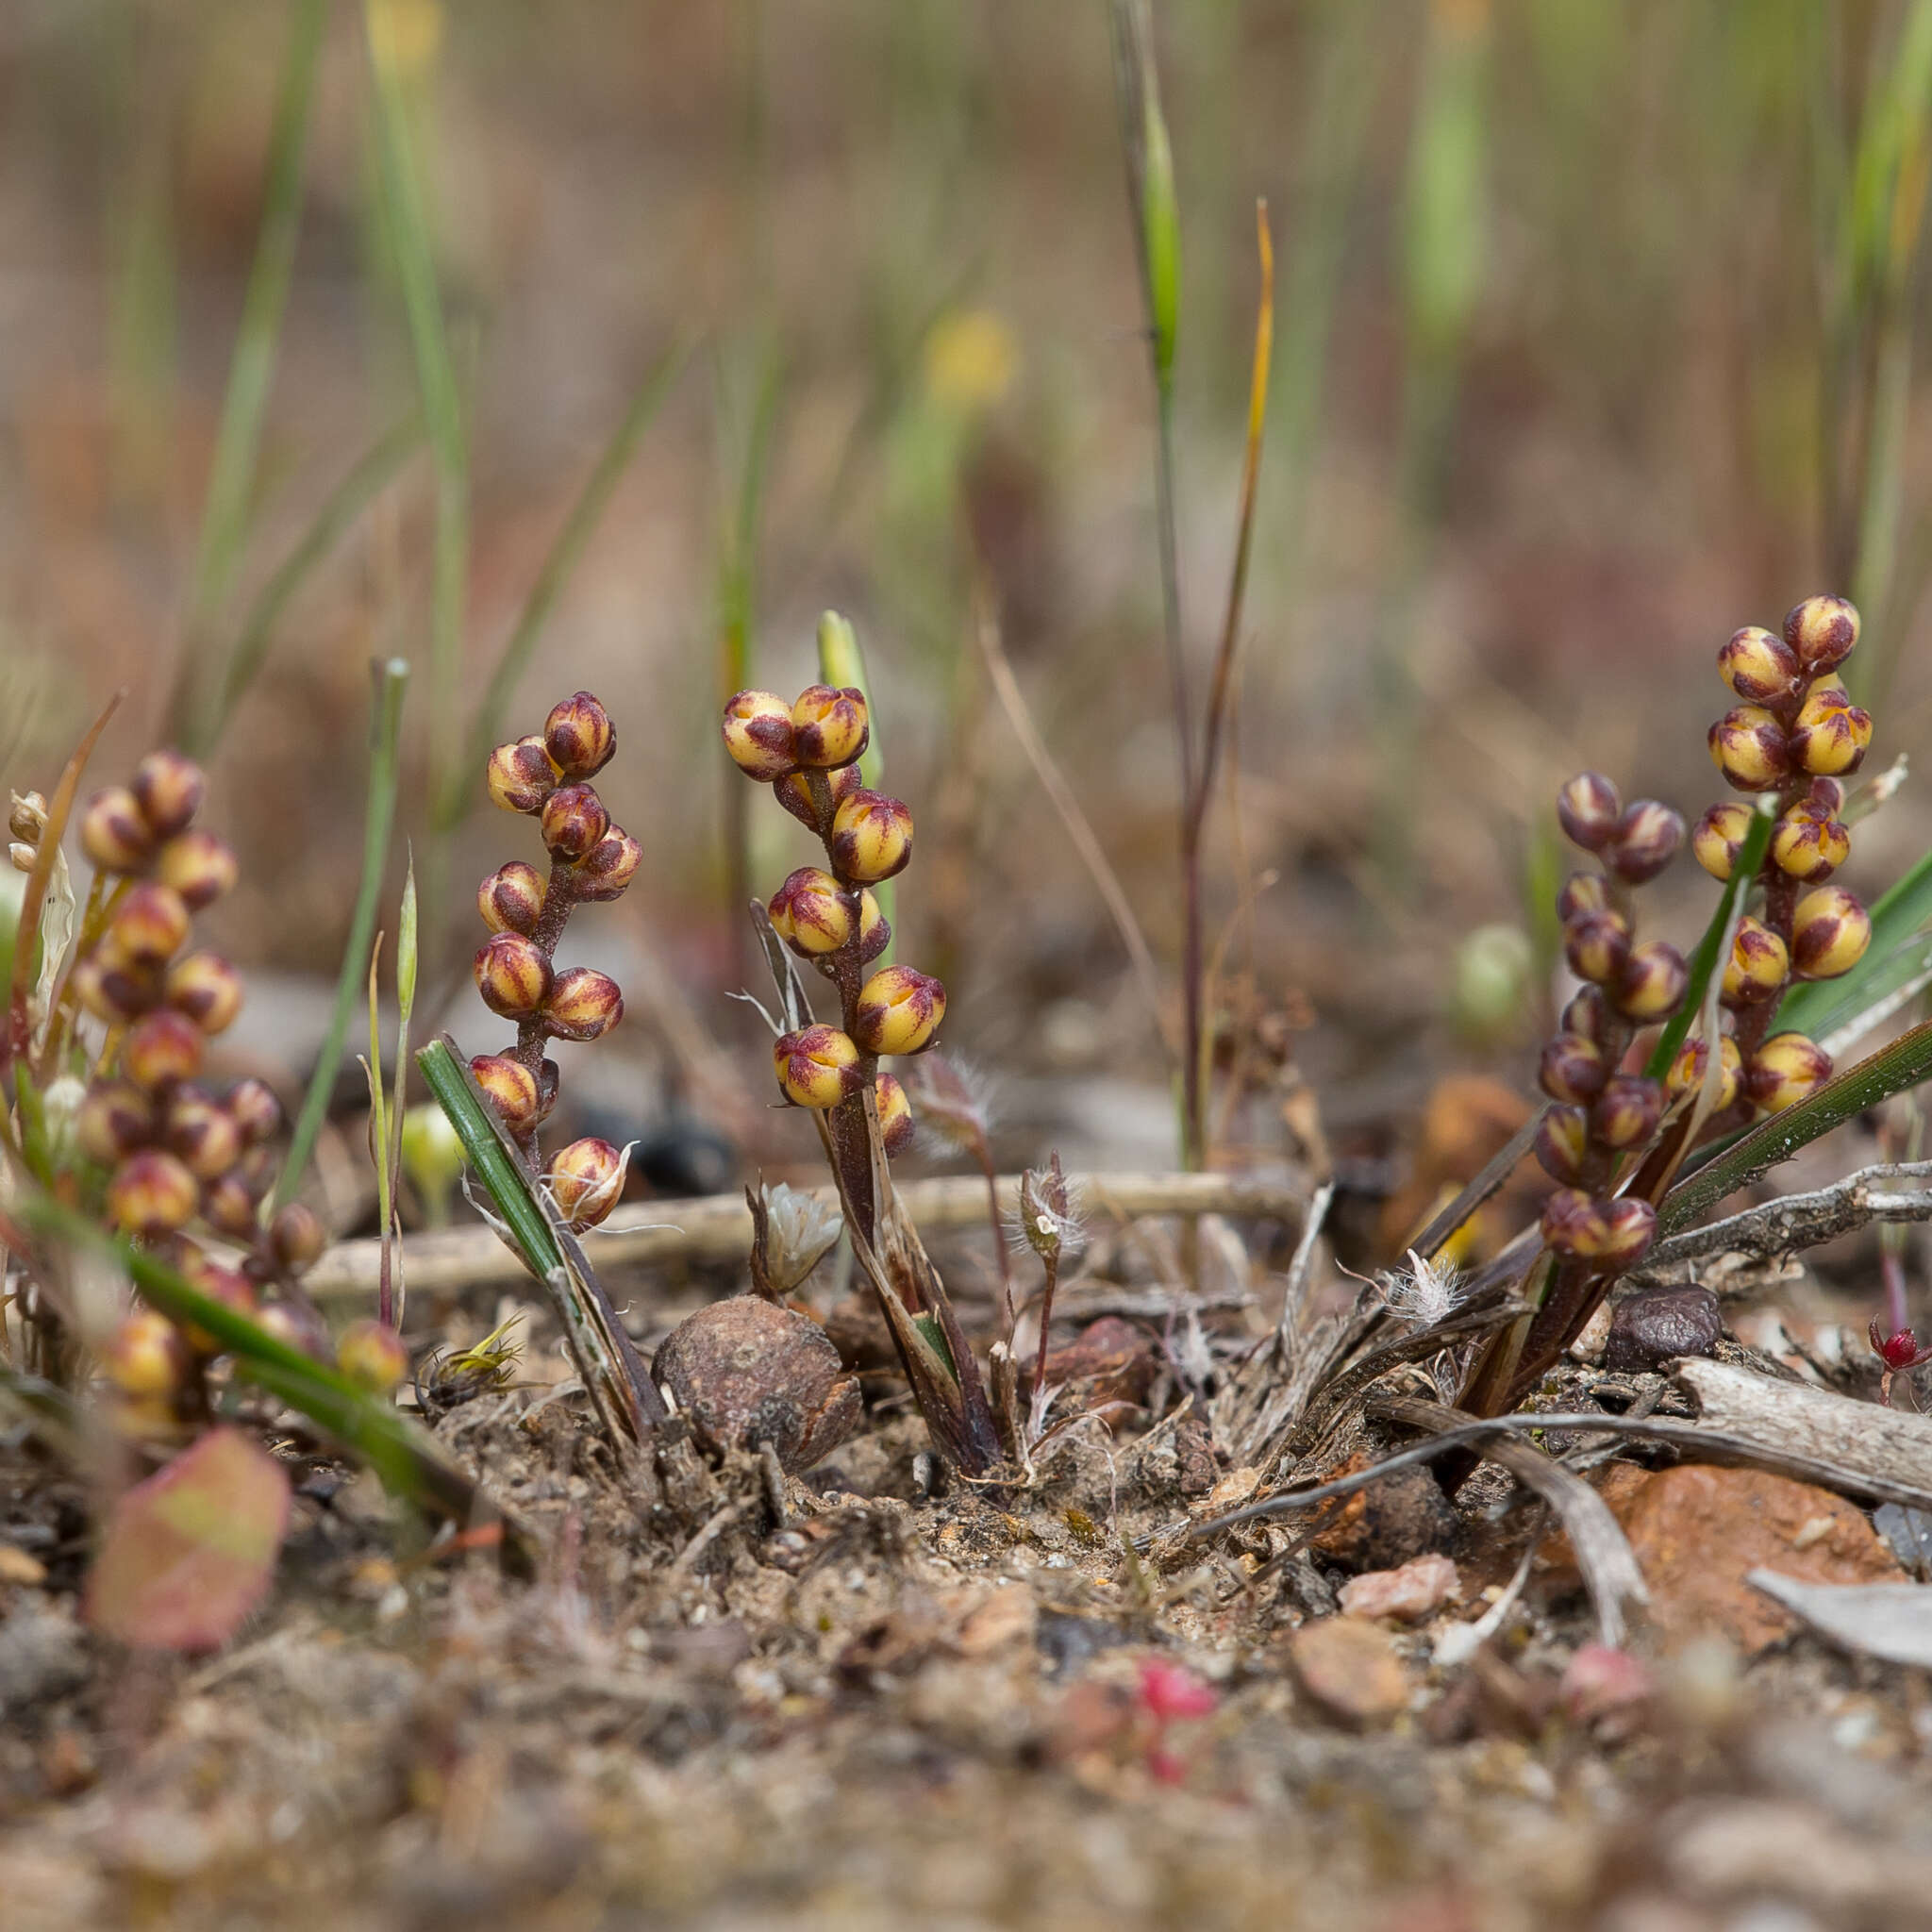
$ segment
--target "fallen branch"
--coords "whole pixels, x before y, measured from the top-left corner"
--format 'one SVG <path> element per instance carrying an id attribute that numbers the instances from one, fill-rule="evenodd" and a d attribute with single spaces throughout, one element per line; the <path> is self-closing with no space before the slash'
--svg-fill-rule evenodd
<path id="1" fill-rule="evenodd" d="M 752 1240 L 752 1218 L 741 1195 L 724 1194 L 620 1208 L 589 1241 L 600 1271 L 647 1264 L 720 1264 L 745 1258 Z M 1307 1206 L 1306 1191 L 1282 1179 L 1215 1174 L 1104 1173 L 1074 1177 L 1091 1212 L 1126 1220 L 1143 1216 L 1217 1214 L 1246 1219 L 1299 1220 Z M 522 1262 L 485 1226 L 410 1236 L 408 1261 L 412 1291 L 443 1293 L 514 1287 L 530 1279 Z M 984 1178 L 961 1175 L 909 1181 L 898 1189 L 905 1210 L 926 1232 L 982 1224 L 987 1213 Z M 336 1244 L 305 1278 L 305 1288 L 319 1300 L 374 1294 L 379 1277 L 380 1241 L 359 1239 Z M 1008 1174 L 995 1183 L 1004 1208 L 1017 1214 L 1020 1176 Z M 836 1212 L 836 1191 L 828 1187 L 813 1191 Z"/>

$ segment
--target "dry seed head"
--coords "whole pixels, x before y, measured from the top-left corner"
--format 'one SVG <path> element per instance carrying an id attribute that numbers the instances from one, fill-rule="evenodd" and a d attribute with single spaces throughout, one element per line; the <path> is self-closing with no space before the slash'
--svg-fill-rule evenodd
<path id="1" fill-rule="evenodd" d="M 641 865 L 641 850 L 638 840 L 613 824 L 605 835 L 573 868 L 577 898 L 592 902 L 608 902 L 620 897 L 631 882 Z"/>
<path id="2" fill-rule="evenodd" d="M 1737 631 L 1718 653 L 1718 667 L 1724 681 L 1741 701 L 1752 704 L 1775 707 L 1790 697 L 1802 683 L 1803 668 L 1796 653 L 1786 641 L 1757 626 L 1747 626 Z"/>
<path id="3" fill-rule="evenodd" d="M 477 905 L 480 917 L 492 933 L 509 932 L 528 936 L 534 929 L 544 900 L 544 881 L 535 868 L 524 861 L 512 860 L 484 878 L 477 890 Z"/>
<path id="4" fill-rule="evenodd" d="M 550 758 L 541 738 L 534 735 L 494 746 L 486 762 L 485 782 L 489 797 L 501 808 L 526 816 L 539 812 L 559 782 L 559 772 Z"/>
<path id="5" fill-rule="evenodd" d="M 176 1157 L 159 1150 L 146 1148 L 128 1157 L 114 1173 L 106 1194 L 106 1208 L 110 1222 L 131 1235 L 153 1239 L 180 1230 L 194 1216 L 200 1195 L 193 1176 Z"/>
<path id="6" fill-rule="evenodd" d="M 185 829 L 201 807 L 206 793 L 206 778 L 199 765 L 174 750 L 160 749 L 146 755 L 138 765 L 129 787 L 155 840 L 166 840 Z"/>
<path id="7" fill-rule="evenodd" d="M 1722 976 L 1722 1000 L 1726 1007 L 1740 1008 L 1770 999 L 1781 989 L 1790 974 L 1790 954 L 1782 937 L 1755 917 L 1745 916 L 1739 921 L 1730 955 Z"/>
<path id="8" fill-rule="evenodd" d="M 541 834 L 549 852 L 570 862 L 584 858 L 602 841 L 609 827 L 608 814 L 594 788 L 586 782 L 563 787 L 552 792 L 540 809 Z"/>
<path id="9" fill-rule="evenodd" d="M 1056 1151 L 1045 1170 L 1029 1169 L 1024 1172 L 1020 1182 L 1018 1224 L 1015 1231 L 1043 1261 L 1058 1264 L 1073 1257 L 1085 1245 L 1086 1234 L 1080 1219 L 1076 1189 L 1067 1180 Z"/>
<path id="10" fill-rule="evenodd" d="M 859 1089 L 859 1049 L 847 1034 L 821 1023 L 783 1035 L 774 1042 L 774 1064 L 780 1089 L 791 1104 L 821 1110 L 837 1105 Z"/>
<path id="11" fill-rule="evenodd" d="M 1588 1117 L 1581 1106 L 1555 1106 L 1547 1109 L 1539 1124 L 1533 1147 L 1539 1162 L 1552 1178 L 1561 1183 L 1574 1183 L 1581 1173 L 1588 1149 Z"/>
<path id="12" fill-rule="evenodd" d="M 1591 1107 L 1591 1124 L 1595 1139 L 1603 1145 L 1620 1152 L 1647 1144 L 1655 1133 L 1664 1107 L 1664 1095 L 1660 1083 L 1641 1076 L 1622 1074 L 1611 1076 Z"/>
<path id="13" fill-rule="evenodd" d="M 597 1040 L 619 1024 L 625 1012 L 622 992 L 614 980 L 597 970 L 578 965 L 557 974 L 542 1010 L 543 1024 L 551 1035 L 578 1043 Z"/>
<path id="14" fill-rule="evenodd" d="M 751 689 L 736 694 L 724 707 L 722 729 L 726 751 L 741 771 L 757 781 L 771 782 L 792 771 L 797 764 L 791 708 L 777 693 Z"/>
<path id="15" fill-rule="evenodd" d="M 615 727 L 604 707 L 591 692 L 580 691 L 553 707 L 545 722 L 542 740 L 552 762 L 564 777 L 575 780 L 591 777 L 608 763 L 617 748 Z"/>
<path id="16" fill-rule="evenodd" d="M 1790 609 L 1784 622 L 1784 636 L 1807 673 L 1814 675 L 1831 672 L 1848 657 L 1859 639 L 1860 620 L 1856 607 L 1844 597 L 1820 594 L 1807 598 Z"/>
<path id="17" fill-rule="evenodd" d="M 1841 690 L 1823 685 L 1813 689 L 1799 711 L 1790 741 L 1791 759 L 1797 768 L 1813 774 L 1834 776 L 1848 774 L 1858 769 L 1872 737 L 1873 722 L 1869 712 L 1855 705 Z"/>
<path id="18" fill-rule="evenodd" d="M 773 1288 L 781 1295 L 795 1290 L 837 1241 L 843 1228 L 841 1214 L 813 1194 L 780 1184 L 760 1187 L 760 1196 L 767 1217 L 766 1274 Z"/>
<path id="19" fill-rule="evenodd" d="M 1377 1278 L 1384 1305 L 1391 1312 L 1422 1329 L 1434 1327 L 1454 1314 L 1461 1301 L 1465 1288 L 1458 1270 L 1451 1263 L 1423 1257 L 1413 1248 L 1407 1252 L 1408 1270 L 1386 1271 Z"/>
<path id="20" fill-rule="evenodd" d="M 1666 1084 L 1673 1096 L 1701 1092 L 1709 1058 L 1708 1042 L 1701 1037 L 1687 1041 L 1666 1074 Z M 1741 1053 L 1736 1041 L 1726 1035 L 1721 1041 L 1719 1074 L 1713 1110 L 1721 1113 L 1734 1104 L 1738 1096 L 1742 1074 Z"/>
<path id="21" fill-rule="evenodd" d="M 336 1343 L 336 1366 L 348 1379 L 372 1394 L 387 1395 L 402 1381 L 409 1367 L 408 1352 L 396 1330 L 370 1317 L 348 1324 Z"/>
<path id="22" fill-rule="evenodd" d="M 505 1018 L 521 1019 L 535 1013 L 552 991 L 553 975 L 549 957 L 529 939 L 517 933 L 497 933 L 477 949 L 473 964 L 474 978 L 482 997 L 491 1009 Z"/>
<path id="23" fill-rule="evenodd" d="M 912 1076 L 922 1129 L 931 1141 L 948 1153 L 968 1155 L 983 1162 L 989 1158 L 993 1112 L 992 1083 L 977 1067 L 952 1055 L 936 1050 L 921 1058 Z"/>
<path id="24" fill-rule="evenodd" d="M 830 874 L 820 868 L 803 867 L 791 873 L 769 903 L 768 912 L 773 927 L 795 954 L 809 958 L 824 958 L 848 944 L 859 921 L 852 897 Z"/>
<path id="25" fill-rule="evenodd" d="M 946 1013 L 946 992 L 940 980 L 902 965 L 882 968 L 866 980 L 859 992 L 855 1014 L 855 1033 L 859 1045 L 868 1053 L 895 1056 L 917 1054 L 932 1041 Z"/>
<path id="26" fill-rule="evenodd" d="M 164 1009 L 147 1014 L 130 1028 L 122 1045 L 121 1071 L 135 1084 L 152 1093 L 160 1092 L 178 1082 L 192 1079 L 200 1070 L 205 1040 L 199 1029 L 182 1014 Z"/>
<path id="27" fill-rule="evenodd" d="M 1736 865 L 1737 858 L 1751 824 L 1752 808 L 1732 801 L 1709 807 L 1691 832 L 1691 850 L 1698 863 L 1708 874 L 1721 881 L 1728 881 Z"/>
<path id="28" fill-rule="evenodd" d="M 153 851 L 154 836 L 132 791 L 117 785 L 93 793 L 83 812 L 78 832 L 83 852 L 93 866 L 104 872 L 131 873 L 144 867 Z"/>
<path id="29" fill-rule="evenodd" d="M 553 1200 L 565 1223 L 575 1230 L 602 1224 L 622 1197 L 630 1150 L 620 1150 L 608 1141 L 588 1136 L 567 1144 L 552 1157 L 546 1175 Z"/>
<path id="30" fill-rule="evenodd" d="M 909 1148 L 916 1137 L 916 1128 L 909 1101 L 903 1084 L 891 1074 L 882 1073 L 876 1076 L 874 1085 L 874 1098 L 885 1151 L 890 1156 L 900 1155 Z"/>
<path id="31" fill-rule="evenodd" d="M 471 1058 L 470 1070 L 478 1086 L 508 1128 L 519 1133 L 535 1124 L 538 1118 L 538 1083 L 535 1075 L 524 1065 L 507 1056 L 484 1055 Z"/>
<path id="32" fill-rule="evenodd" d="M 1794 909 L 1790 951 L 1792 968 L 1801 979 L 1824 979 L 1840 976 L 1857 963 L 1869 946 L 1872 931 L 1870 917 L 1862 904 L 1852 893 L 1833 885 L 1813 890 L 1800 898 Z"/>
<path id="33" fill-rule="evenodd" d="M 44 835 L 48 822 L 46 800 L 37 790 L 24 793 L 10 793 L 8 827 L 12 839 L 37 848 Z"/>
<path id="34" fill-rule="evenodd" d="M 1587 1105 L 1603 1088 L 1610 1070 L 1598 1044 L 1579 1035 L 1558 1033 L 1546 1042 L 1540 1057 L 1539 1076 L 1542 1091 L 1553 1099 L 1570 1105 Z"/>
<path id="35" fill-rule="evenodd" d="M 843 799 L 834 813 L 829 846 L 833 859 L 844 878 L 874 884 L 893 876 L 908 865 L 912 850 L 913 824 L 908 808 L 899 800 L 861 788 Z"/>
<path id="36" fill-rule="evenodd" d="M 1681 815 L 1657 800 L 1639 800 L 1620 817 L 1614 835 L 1604 850 L 1604 859 L 1620 877 L 1631 884 L 1641 884 L 1657 876 L 1673 861 L 1683 842 L 1686 828 Z"/>
<path id="37" fill-rule="evenodd" d="M 244 996 L 240 974 L 225 958 L 206 950 L 186 956 L 168 969 L 162 987 L 166 1004 L 192 1021 L 205 1035 L 213 1036 L 225 1031 L 239 1014 Z"/>
<path id="38" fill-rule="evenodd" d="M 109 920 L 101 941 L 100 955 L 105 964 L 140 972 L 159 968 L 175 955 L 189 938 L 191 911 L 180 896 L 167 886 L 142 880 L 126 889 Z"/>
<path id="39" fill-rule="evenodd" d="M 159 882 L 176 891 L 192 911 L 201 911 L 232 890 L 240 874 L 235 854 L 225 842 L 205 830 L 190 828 L 168 840 L 156 855 L 155 874 Z"/>
<path id="40" fill-rule="evenodd" d="M 1615 998 L 1619 1012 L 1641 1023 L 1653 1023 L 1669 1018 L 1682 1003 L 1688 989 L 1688 967 L 1680 952 L 1667 941 L 1648 941 L 1632 949 L 1617 983 Z"/>
<path id="41" fill-rule="evenodd" d="M 1808 799 L 1799 803 L 1783 815 L 1774 832 L 1770 849 L 1774 863 L 1787 874 L 1807 884 L 1824 883 L 1849 856 L 1849 834 L 1843 824 Z"/>
<path id="42" fill-rule="evenodd" d="M 1616 786 L 1600 773 L 1585 772 L 1568 781 L 1559 791 L 1557 803 L 1559 821 L 1566 835 L 1579 847 L 1593 852 L 1600 851 L 1613 836 L 1623 808 Z"/>
<path id="43" fill-rule="evenodd" d="M 1747 1096 L 1765 1113 L 1776 1113 L 1817 1091 L 1832 1075 L 1833 1062 L 1821 1047 L 1801 1033 L 1789 1031 L 1770 1036 L 1752 1055 L 1745 1073 L 1744 1085 Z"/>
<path id="44" fill-rule="evenodd" d="M 1567 924 L 1564 929 L 1565 956 L 1572 969 L 1581 980 L 1598 984 L 1609 984 L 1619 977 L 1629 956 L 1629 925 L 1622 916 L 1610 910 L 1583 916 Z"/>
<path id="45" fill-rule="evenodd" d="M 9 842 L 8 849 L 9 863 L 16 872 L 25 874 L 32 874 L 37 858 L 37 849 L 34 845 L 22 841 L 17 841 Z"/>

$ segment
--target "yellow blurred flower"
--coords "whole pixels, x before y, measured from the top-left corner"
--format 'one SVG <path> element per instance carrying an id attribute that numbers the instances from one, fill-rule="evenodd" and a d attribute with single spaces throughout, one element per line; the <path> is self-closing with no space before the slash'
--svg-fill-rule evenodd
<path id="1" fill-rule="evenodd" d="M 405 79 L 414 78 L 433 66 L 439 55 L 443 35 L 444 16 L 441 0 L 366 0 L 367 27 L 373 57 L 378 65 Z"/>
<path id="2" fill-rule="evenodd" d="M 1018 348 L 1011 331 L 1000 316 L 989 309 L 969 309 L 943 317 L 931 330 L 924 351 L 924 376 L 928 393 L 941 407 L 966 414 L 992 406 L 1003 397 L 1012 383 L 1018 365 Z"/>

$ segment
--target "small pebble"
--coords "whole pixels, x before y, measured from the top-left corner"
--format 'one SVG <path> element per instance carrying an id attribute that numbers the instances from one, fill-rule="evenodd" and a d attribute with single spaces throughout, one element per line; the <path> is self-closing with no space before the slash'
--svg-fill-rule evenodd
<path id="1" fill-rule="evenodd" d="M 1340 1607 L 1345 1614 L 1369 1619 L 1391 1618 L 1406 1622 L 1420 1622 L 1460 1592 L 1460 1581 L 1455 1563 L 1445 1556 L 1430 1552 L 1394 1569 L 1370 1572 L 1349 1579 L 1339 1591 Z"/>
<path id="2" fill-rule="evenodd" d="M 1603 1366 L 1610 1373 L 1636 1373 L 1654 1369 L 1666 1360 L 1688 1356 L 1710 1356 L 1724 1328 L 1717 1300 L 1709 1291 L 1694 1284 L 1642 1291 L 1624 1298 L 1615 1306 L 1604 1348 Z"/>

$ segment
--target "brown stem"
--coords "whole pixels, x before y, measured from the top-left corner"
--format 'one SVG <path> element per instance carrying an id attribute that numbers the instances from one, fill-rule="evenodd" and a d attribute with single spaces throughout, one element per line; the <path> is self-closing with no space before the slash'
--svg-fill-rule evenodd
<path id="1" fill-rule="evenodd" d="M 1058 1256 L 1050 1254 L 1042 1257 L 1044 1277 L 1040 1320 L 1040 1334 L 1033 1365 L 1029 1395 L 1029 1414 L 1037 1411 L 1044 1385 L 1053 1302 L 1057 1287 Z"/>

